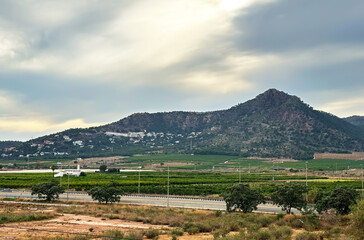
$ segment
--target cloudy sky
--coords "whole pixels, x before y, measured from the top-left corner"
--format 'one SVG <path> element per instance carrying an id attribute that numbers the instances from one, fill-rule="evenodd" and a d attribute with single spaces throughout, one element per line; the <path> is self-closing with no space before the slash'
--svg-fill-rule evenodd
<path id="1" fill-rule="evenodd" d="M 135 112 L 153 112 L 179 110 L 200 111 L 225 109 L 252 98 L 271 87 L 299 97 L 314 108 L 330 112 L 341 117 L 364 114 L 364 1 L 360 0 L 135 0 L 68 0 L 26 0 L 22 1 L 0 0 L 0 140 L 25 140 L 72 127 L 86 127 L 115 121 Z"/>

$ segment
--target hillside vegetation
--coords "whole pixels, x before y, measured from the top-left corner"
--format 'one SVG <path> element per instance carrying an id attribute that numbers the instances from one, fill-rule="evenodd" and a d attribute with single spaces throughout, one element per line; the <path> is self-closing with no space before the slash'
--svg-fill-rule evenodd
<path id="1" fill-rule="evenodd" d="M 226 110 L 204 112 L 137 113 L 113 123 L 102 126 L 85 129 L 72 129 L 62 132 L 42 137 L 26 142 L 10 151 L 2 152 L 2 158 L 15 158 L 24 157 L 29 154 L 33 157 L 52 156 L 65 158 L 94 156 L 131 155 L 137 153 L 148 153 L 159 152 L 170 153 L 225 154 L 242 156 L 269 157 L 303 159 L 312 159 L 314 152 L 331 152 L 342 153 L 364 150 L 364 129 L 352 124 L 331 114 L 315 110 L 303 102 L 299 98 L 274 89 L 270 89 L 251 100 Z"/>

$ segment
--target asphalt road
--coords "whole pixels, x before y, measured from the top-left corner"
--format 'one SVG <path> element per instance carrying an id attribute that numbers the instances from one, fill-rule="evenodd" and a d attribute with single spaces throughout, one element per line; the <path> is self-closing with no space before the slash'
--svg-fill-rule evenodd
<path id="1" fill-rule="evenodd" d="M 120 203 L 136 205 L 146 205 L 167 207 L 186 208 L 198 209 L 219 210 L 226 210 L 226 205 L 224 201 L 218 200 L 210 200 L 198 198 L 188 198 L 176 197 L 172 196 L 168 198 L 164 196 L 141 196 L 129 195 L 127 196 L 121 196 Z M 30 191 L 22 191 L 14 190 L 11 192 L 0 192 L 0 197 L 17 198 L 21 197 L 24 198 L 38 198 L 34 195 L 31 195 Z M 60 195 L 60 199 L 65 200 L 92 201 L 91 197 L 86 194 L 74 193 L 65 193 Z M 257 212 L 272 213 L 276 213 L 281 212 L 281 208 L 271 204 L 259 204 Z M 293 211 L 297 213 L 298 211 L 294 209 Z"/>

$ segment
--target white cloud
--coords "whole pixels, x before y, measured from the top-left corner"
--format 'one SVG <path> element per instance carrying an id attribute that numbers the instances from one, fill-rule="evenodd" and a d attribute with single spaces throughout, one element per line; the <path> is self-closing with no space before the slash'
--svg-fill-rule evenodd
<path id="1" fill-rule="evenodd" d="M 342 117 L 346 117 L 354 115 L 359 115 L 364 116 L 364 112 L 363 108 L 364 104 L 364 97 L 355 97 L 353 98 L 343 99 L 341 100 L 329 102 L 322 105 L 318 107 L 320 109 L 327 112 L 334 113 L 338 116 Z"/>
<path id="2" fill-rule="evenodd" d="M 25 133 L 29 132 L 40 133 L 49 133 L 64 130 L 70 128 L 82 128 L 101 125 L 101 123 L 88 123 L 83 119 L 72 119 L 64 121 L 58 121 L 53 119 L 53 117 L 41 112 L 37 111 L 35 106 L 30 105 L 26 104 L 23 96 L 12 93 L 2 90 L 0 90 L 0 131 L 8 131 L 18 133 Z"/>
<path id="3" fill-rule="evenodd" d="M 101 123 L 87 123 L 82 119 L 73 119 L 63 122 L 58 123 L 54 123 L 47 121 L 39 119 L 32 119 L 26 120 L 22 117 L 20 118 L 0 118 L 0 130 L 5 131 L 11 131 L 17 133 L 27 133 L 31 132 L 38 133 L 43 133 L 56 132 L 71 128 L 83 128 L 101 125 Z"/>
<path id="4" fill-rule="evenodd" d="M 217 1 L 183 1 L 154 0 L 156 1 L 135 1 L 131 4 L 125 5 L 121 4 L 114 9 L 115 17 L 107 20 L 100 19 L 100 26 L 88 29 L 71 29 L 64 33 L 60 32 L 58 41 L 62 43 L 52 47 L 52 42 L 46 43 L 50 46 L 47 51 L 35 50 L 40 43 L 44 34 L 52 33 L 47 30 L 54 28 L 60 31 L 65 27 L 72 28 L 72 21 L 77 21 L 77 14 L 99 8 L 103 11 L 111 11 L 98 2 L 92 2 L 87 6 L 83 0 L 74 4 L 74 1 L 64 1 L 37 2 L 26 5 L 25 18 L 30 21 L 35 31 L 29 31 L 22 29 L 18 32 L 14 32 L 11 27 L 7 29 L 9 33 L 18 34 L 19 41 L 8 40 L 13 43 L 12 49 L 22 45 L 22 51 L 15 54 L 12 50 L 7 50 L 8 61 L 3 61 L 3 67 L 9 66 L 13 69 L 19 69 L 37 72 L 53 72 L 57 74 L 71 76 L 74 80 L 78 78 L 96 81 L 109 82 L 119 85 L 141 84 L 153 81 L 157 84 L 164 80 L 150 78 L 150 73 L 156 71 L 162 71 L 168 67 L 188 61 L 202 55 L 213 58 L 216 54 L 223 55 L 225 59 L 236 55 L 235 51 L 227 41 L 228 37 L 236 33 L 232 25 L 232 20 L 238 10 L 260 2 L 267 2 L 267 0 L 253 1 Z M 208 89 L 216 89 L 217 80 L 211 80 L 211 76 L 226 77 L 225 82 L 227 87 L 220 88 L 226 93 L 230 91 L 245 88 L 248 84 L 241 85 L 240 74 L 244 72 L 243 68 L 238 69 L 235 74 L 236 66 L 225 65 L 224 73 L 208 72 L 204 69 L 190 71 L 186 69 L 185 75 L 176 80 L 178 84 L 185 79 L 185 85 L 190 85 L 192 79 L 198 85 L 204 86 L 212 84 Z M 204 75 L 210 79 L 201 79 Z M 65 37 L 69 33 L 73 34 Z"/>

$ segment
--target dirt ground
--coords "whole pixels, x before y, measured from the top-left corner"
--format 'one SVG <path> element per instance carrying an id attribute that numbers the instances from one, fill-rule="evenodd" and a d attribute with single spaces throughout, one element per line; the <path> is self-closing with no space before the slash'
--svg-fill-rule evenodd
<path id="1" fill-rule="evenodd" d="M 45 239 L 51 237 L 61 236 L 65 237 L 75 235 L 71 233 L 95 235 L 95 239 L 102 239 L 96 236 L 103 235 L 104 231 L 116 229 L 125 233 L 137 230 L 146 230 L 150 228 L 156 229 L 167 230 L 171 227 L 160 225 L 144 224 L 140 222 L 134 222 L 117 219 L 108 219 L 89 216 L 69 214 L 62 214 L 52 219 L 39 221 L 37 221 L 14 223 L 7 223 L 0 227 L 0 239 Z M 194 240 L 213 239 L 212 235 L 206 233 L 202 234 L 190 235 L 186 233 L 178 238 L 180 240 Z M 159 240 L 170 240 L 172 236 L 168 235 L 160 235 Z M 91 234 L 89 228 L 94 228 Z"/>

